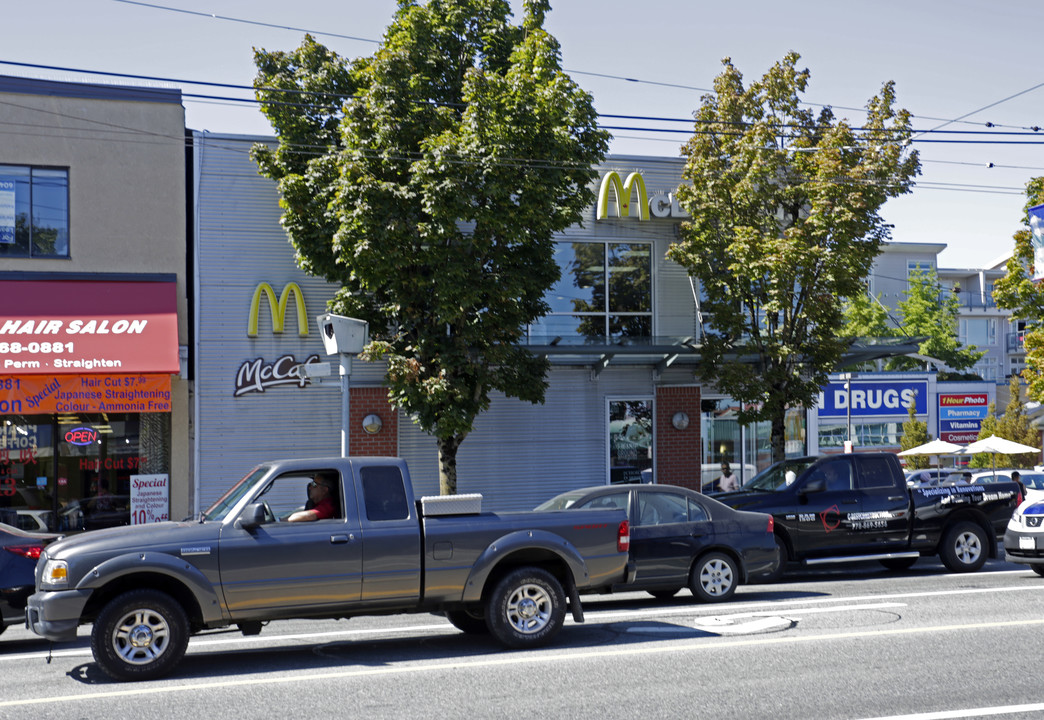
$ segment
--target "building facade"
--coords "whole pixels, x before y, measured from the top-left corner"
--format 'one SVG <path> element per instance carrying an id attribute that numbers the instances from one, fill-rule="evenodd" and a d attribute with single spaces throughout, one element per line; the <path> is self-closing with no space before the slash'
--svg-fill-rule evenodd
<path id="1" fill-rule="evenodd" d="M 189 386 L 182 360 L 189 346 L 184 115 L 179 90 L 70 83 L 0 77 L 0 120 L 6 139 L 0 146 L 0 392 L 0 521 L 31 529 L 76 530 L 178 517 L 190 507 Z"/>

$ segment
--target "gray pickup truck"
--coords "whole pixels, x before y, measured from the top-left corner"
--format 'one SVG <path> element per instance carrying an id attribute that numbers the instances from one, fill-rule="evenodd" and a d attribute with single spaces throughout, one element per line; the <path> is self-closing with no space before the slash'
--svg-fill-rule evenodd
<path id="1" fill-rule="evenodd" d="M 488 633 L 507 647 L 535 647 L 549 642 L 563 626 L 567 603 L 576 622 L 584 619 L 578 594 L 625 582 L 628 574 L 629 525 L 622 510 L 577 510 L 494 514 L 481 512 L 481 495 L 422 498 L 416 502 L 405 462 L 397 458 L 352 458 L 274 461 L 257 466 L 196 520 L 97 530 L 66 538 L 48 546 L 37 564 L 36 591 L 28 600 L 25 623 L 36 633 L 57 642 L 73 639 L 80 624 L 93 623 L 91 642 L 94 659 L 107 674 L 117 680 L 153 679 L 169 672 L 183 657 L 192 633 L 236 624 L 244 634 L 258 634 L 265 621 L 293 618 L 335 618 L 404 612 L 439 612 L 467 633 Z M 331 490 L 333 517 L 306 522 L 289 521 L 321 479 Z"/>

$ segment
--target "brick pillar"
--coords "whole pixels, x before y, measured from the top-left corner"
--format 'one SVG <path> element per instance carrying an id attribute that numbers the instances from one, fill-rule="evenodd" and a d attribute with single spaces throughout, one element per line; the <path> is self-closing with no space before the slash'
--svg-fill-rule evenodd
<path id="1" fill-rule="evenodd" d="M 700 434 L 701 388 L 697 386 L 663 386 L 656 389 L 655 412 L 656 416 L 655 439 L 656 462 L 655 471 L 657 483 L 683 486 L 699 491 L 701 476 L 701 439 Z M 677 429 L 672 422 L 674 417 L 679 411 L 688 415 L 688 425 L 683 429 Z"/>
<path id="2" fill-rule="evenodd" d="M 394 456 L 398 455 L 397 410 L 388 403 L 386 387 L 351 387 L 349 405 L 349 456 Z M 364 417 L 374 413 L 381 418 L 382 426 L 378 433 L 370 434 L 364 431 L 362 425 Z"/>

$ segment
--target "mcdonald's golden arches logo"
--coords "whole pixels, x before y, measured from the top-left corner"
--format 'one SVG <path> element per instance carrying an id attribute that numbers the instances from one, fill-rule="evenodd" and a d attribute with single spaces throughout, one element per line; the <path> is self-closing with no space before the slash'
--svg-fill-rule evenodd
<path id="1" fill-rule="evenodd" d="M 609 195 L 610 190 L 614 191 L 619 218 L 629 217 L 631 208 L 636 210 L 635 216 L 642 221 L 649 219 L 649 204 L 647 192 L 643 177 L 639 172 L 632 172 L 622 182 L 618 171 L 609 171 L 603 176 L 597 199 L 596 220 L 602 220 L 609 217 L 608 209 Z M 637 206 L 631 204 L 631 195 L 637 192 Z"/>
<path id="2" fill-rule="evenodd" d="M 260 282 L 253 293 L 249 312 L 247 333 L 248 337 L 257 337 L 262 295 L 267 298 L 271 313 L 273 333 L 283 334 L 285 322 L 285 316 L 290 295 L 294 295 L 297 313 L 298 335 L 304 337 L 309 336 L 308 319 L 303 292 L 297 282 L 290 282 L 285 285 L 278 299 L 272 286 L 266 282 Z"/>

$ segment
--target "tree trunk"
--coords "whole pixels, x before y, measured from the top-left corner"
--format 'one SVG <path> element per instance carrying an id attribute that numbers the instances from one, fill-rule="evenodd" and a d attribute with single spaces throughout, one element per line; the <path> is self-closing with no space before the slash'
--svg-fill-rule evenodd
<path id="1" fill-rule="evenodd" d="M 786 413 L 785 408 L 777 413 L 774 413 L 771 419 L 770 444 L 771 448 L 771 457 L 772 463 L 780 462 L 785 459 L 786 453 L 785 421 Z"/>
<path id="2" fill-rule="evenodd" d="M 457 491 L 457 453 L 461 440 L 460 436 L 454 436 L 450 438 L 438 438 L 437 442 L 439 458 L 439 473 L 440 495 L 455 495 Z"/>

